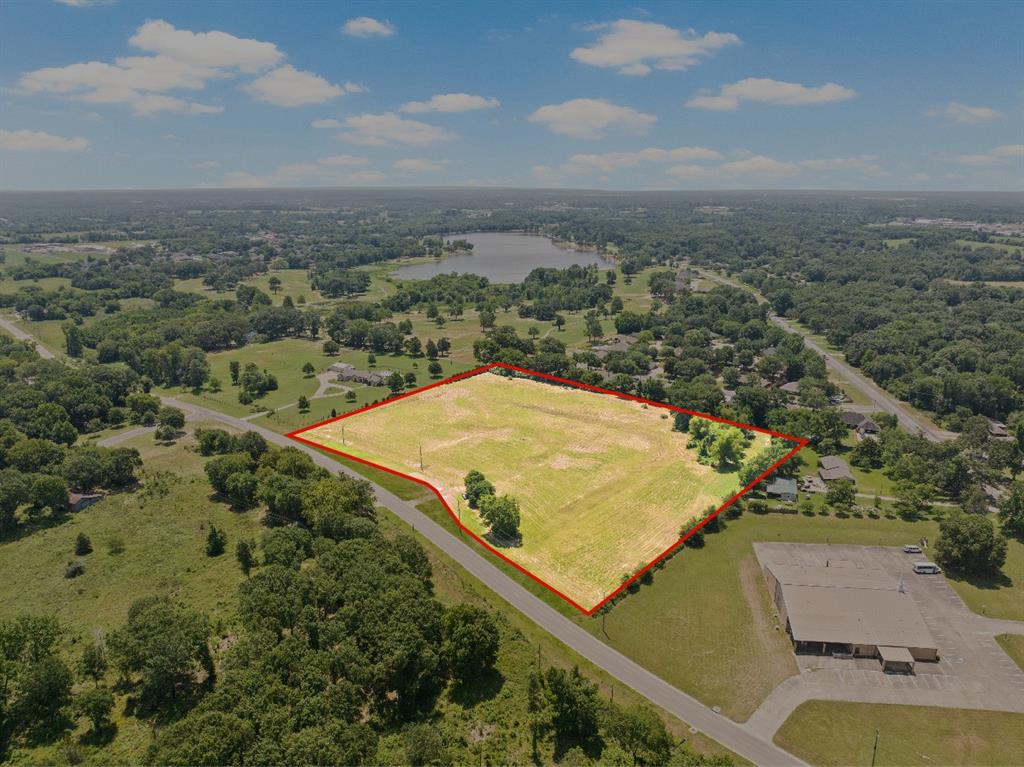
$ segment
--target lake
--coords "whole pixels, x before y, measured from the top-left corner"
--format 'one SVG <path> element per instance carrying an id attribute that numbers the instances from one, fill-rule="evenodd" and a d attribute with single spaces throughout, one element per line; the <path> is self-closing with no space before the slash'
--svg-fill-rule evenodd
<path id="1" fill-rule="evenodd" d="M 612 265 L 597 253 L 576 251 L 557 247 L 548 237 L 517 233 L 478 233 L 445 235 L 446 240 L 464 239 L 474 244 L 474 250 L 470 253 L 447 256 L 431 262 L 400 267 L 394 274 L 398 279 L 428 279 L 441 274 L 474 274 L 486 277 L 493 283 L 521 283 L 534 268 L 547 267 L 563 269 L 574 264 L 585 265 L 595 264 L 600 268 L 608 268 Z"/>

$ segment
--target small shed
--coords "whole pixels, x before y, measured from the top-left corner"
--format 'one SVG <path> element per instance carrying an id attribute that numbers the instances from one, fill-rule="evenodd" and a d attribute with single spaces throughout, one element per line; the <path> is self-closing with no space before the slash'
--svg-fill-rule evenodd
<path id="1" fill-rule="evenodd" d="M 819 475 L 824 482 L 832 482 L 840 480 L 845 480 L 854 481 L 854 477 L 846 461 L 837 456 L 822 456 L 819 460 Z"/>
<path id="2" fill-rule="evenodd" d="M 103 495 L 98 493 L 73 493 L 69 493 L 68 502 L 69 507 L 72 512 L 78 512 L 94 504 L 103 498 Z"/>
<path id="3" fill-rule="evenodd" d="M 904 673 L 913 673 L 915 661 L 913 656 L 907 648 L 879 645 L 877 648 L 883 671 L 888 671 Z"/>

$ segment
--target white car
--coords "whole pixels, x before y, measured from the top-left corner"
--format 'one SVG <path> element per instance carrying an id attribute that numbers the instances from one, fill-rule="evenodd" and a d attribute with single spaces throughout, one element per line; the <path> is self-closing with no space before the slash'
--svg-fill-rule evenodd
<path id="1" fill-rule="evenodd" d="M 941 568 L 935 564 L 930 562 L 915 562 L 913 566 L 913 571 L 918 574 L 941 574 L 942 572 Z"/>
<path id="2" fill-rule="evenodd" d="M 903 546 L 903 552 L 910 554 L 922 554 L 922 549 L 920 546 L 912 544 L 907 544 Z"/>

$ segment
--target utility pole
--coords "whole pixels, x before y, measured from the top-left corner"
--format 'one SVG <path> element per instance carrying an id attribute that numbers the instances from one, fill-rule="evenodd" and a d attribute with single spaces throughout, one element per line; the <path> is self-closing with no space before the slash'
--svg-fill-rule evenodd
<path id="1" fill-rule="evenodd" d="M 874 742 L 872 754 L 871 767 L 875 767 L 878 742 L 879 744 L 880 733 L 878 729 L 876 729 Z"/>
<path id="2" fill-rule="evenodd" d="M 459 526 L 459 530 L 460 536 L 464 536 L 461 520 L 461 498 L 457 496 L 457 507 Z"/>
<path id="3" fill-rule="evenodd" d="M 424 470 L 423 463 L 422 444 L 420 442 L 419 447 L 419 459 L 421 471 L 423 471 Z"/>
<path id="4" fill-rule="evenodd" d="M 345 427 L 343 423 L 342 425 L 342 429 L 343 445 L 347 445 L 346 441 L 345 432 Z"/>

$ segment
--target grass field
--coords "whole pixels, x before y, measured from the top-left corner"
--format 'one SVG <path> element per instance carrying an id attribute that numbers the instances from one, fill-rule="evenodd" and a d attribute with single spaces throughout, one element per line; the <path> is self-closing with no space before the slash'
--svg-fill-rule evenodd
<path id="1" fill-rule="evenodd" d="M 190 437 L 173 446 L 158 445 L 148 433 L 121 444 L 140 449 L 148 479 L 144 477 L 143 486 L 163 475 L 167 494 L 145 500 L 144 493 L 117 493 L 76 514 L 67 514 L 60 523 L 38 529 L 23 529 L 20 535 L 0 542 L 0 615 L 7 617 L 21 611 L 56 615 L 76 638 L 89 637 L 94 630 L 109 631 L 123 622 L 132 599 L 153 594 L 175 594 L 214 619 L 231 617 L 234 592 L 242 577 L 233 556 L 206 557 L 205 542 L 210 523 L 226 530 L 232 548 L 240 537 L 258 536 L 258 515 L 231 512 L 226 505 L 212 500 L 200 457 L 183 449 Z M 64 566 L 74 559 L 75 538 L 80 532 L 90 537 L 94 550 L 84 558 L 86 574 L 71 580 L 64 578 Z M 126 545 L 122 554 L 109 554 L 109 542 L 120 537 Z"/>
<path id="2" fill-rule="evenodd" d="M 1003 712 L 825 701 L 809 701 L 799 706 L 776 734 L 774 742 L 814 765 L 845 767 L 849 765 L 908 766 L 915 765 L 984 765 L 988 767 L 1019 765 L 1024 751 L 1024 714 Z M 876 759 L 871 761 L 876 729 L 879 734 Z"/>
<path id="3" fill-rule="evenodd" d="M 522 506 L 521 545 L 504 545 L 501 552 L 589 610 L 618 587 L 624 575 L 647 563 L 679 537 L 679 531 L 709 506 L 716 506 L 740 487 L 735 472 L 721 472 L 696 462 L 695 454 L 686 448 L 686 437 L 672 430 L 668 411 L 647 407 L 611 396 L 485 372 L 301 434 L 304 438 L 429 481 L 454 509 L 460 508 L 464 474 L 473 469 L 481 470 L 499 492 L 513 494 Z M 461 510 L 462 522 L 481 537 L 486 527 L 473 510 Z M 419 466 L 419 445 L 423 445 L 424 467 Z M 767 441 L 760 435 L 751 450 Z"/>
<path id="4" fill-rule="evenodd" d="M 1024 670 L 1024 635 L 1003 634 L 995 637 L 996 641 L 1002 648 L 1014 661 L 1021 670 Z"/>

